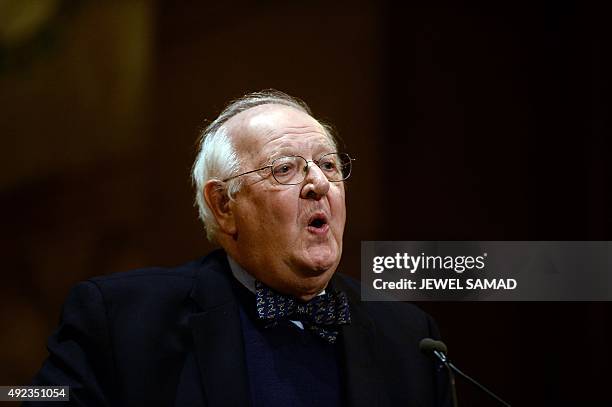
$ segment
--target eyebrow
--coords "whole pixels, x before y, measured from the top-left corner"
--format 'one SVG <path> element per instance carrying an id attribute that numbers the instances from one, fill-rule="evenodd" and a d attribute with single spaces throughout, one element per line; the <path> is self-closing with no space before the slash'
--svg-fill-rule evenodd
<path id="1" fill-rule="evenodd" d="M 302 154 L 297 153 L 291 147 L 285 146 L 277 149 L 270 155 L 266 161 L 261 161 L 262 165 L 268 164 L 275 159 L 280 157 L 289 156 L 302 156 Z M 312 159 L 319 159 L 323 155 L 331 153 L 336 152 L 335 147 L 331 145 L 322 145 L 314 148 L 312 151 L 318 153 L 313 155 Z"/>
<path id="2" fill-rule="evenodd" d="M 284 156 L 291 155 L 293 155 L 289 153 L 285 153 L 283 149 L 279 149 L 275 149 L 270 155 L 265 155 L 260 158 L 256 161 L 256 165 L 260 167 L 263 167 L 271 164 L 272 161 L 276 158 Z"/>

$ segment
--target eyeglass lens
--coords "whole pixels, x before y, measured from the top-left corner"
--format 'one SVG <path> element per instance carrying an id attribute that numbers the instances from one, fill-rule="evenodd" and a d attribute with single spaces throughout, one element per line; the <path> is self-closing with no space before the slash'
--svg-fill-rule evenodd
<path id="1" fill-rule="evenodd" d="M 302 182 L 306 176 L 308 163 L 304 158 L 296 156 L 288 156 L 275 159 L 272 163 L 272 174 L 277 181 L 282 184 L 297 184 Z M 351 160 L 347 153 L 331 153 L 321 157 L 316 163 L 329 181 L 341 181 L 345 179 L 350 175 L 351 167 Z"/>

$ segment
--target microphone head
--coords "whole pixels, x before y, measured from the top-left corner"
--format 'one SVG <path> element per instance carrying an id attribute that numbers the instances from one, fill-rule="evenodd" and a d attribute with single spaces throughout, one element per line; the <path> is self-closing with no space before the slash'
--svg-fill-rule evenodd
<path id="1" fill-rule="evenodd" d="M 420 341 L 419 346 L 420 350 L 425 353 L 430 353 L 434 351 L 438 351 L 447 354 L 447 347 L 442 341 L 438 341 L 430 338 L 425 338 Z"/>

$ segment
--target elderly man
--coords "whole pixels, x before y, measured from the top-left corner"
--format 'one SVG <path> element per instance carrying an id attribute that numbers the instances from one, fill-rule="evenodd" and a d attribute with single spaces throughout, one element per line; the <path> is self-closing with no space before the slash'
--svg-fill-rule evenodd
<path id="1" fill-rule="evenodd" d="M 210 406 L 434 406 L 448 403 L 445 378 L 432 361 L 417 351 L 420 338 L 438 336 L 434 322 L 424 313 L 409 304 L 360 302 L 358 283 L 335 272 L 340 261 L 346 215 L 344 182 L 351 174 L 352 158 L 340 152 L 329 128 L 313 118 L 306 104 L 279 91 L 265 91 L 248 95 L 230 104 L 203 132 L 200 151 L 193 168 L 197 204 L 209 239 L 223 247 L 201 259 L 173 269 L 147 269 L 96 278 L 80 284 L 71 293 L 64 308 L 61 325 L 48 341 L 50 355 L 34 381 L 40 385 L 70 385 L 72 404 L 91 406 L 140 406 L 151 405 Z"/>

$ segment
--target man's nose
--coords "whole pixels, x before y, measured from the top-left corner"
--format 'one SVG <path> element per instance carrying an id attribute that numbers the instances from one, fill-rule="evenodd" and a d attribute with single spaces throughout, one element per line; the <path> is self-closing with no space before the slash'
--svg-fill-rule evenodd
<path id="1" fill-rule="evenodd" d="M 301 197 L 305 199 L 313 199 L 318 200 L 325 196 L 329 190 L 330 186 L 330 182 L 319 167 L 315 163 L 309 162 L 305 170 L 306 172 L 301 192 Z"/>

